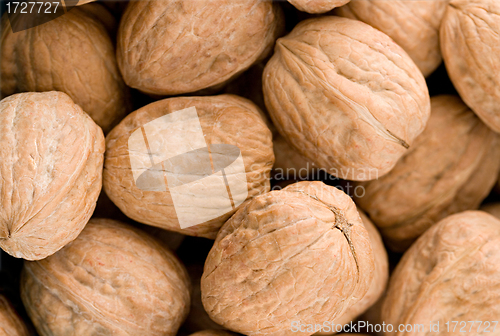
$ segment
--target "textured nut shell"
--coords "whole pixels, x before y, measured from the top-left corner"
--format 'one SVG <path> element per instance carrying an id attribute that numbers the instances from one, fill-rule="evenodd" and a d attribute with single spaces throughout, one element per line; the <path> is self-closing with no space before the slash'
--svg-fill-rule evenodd
<path id="1" fill-rule="evenodd" d="M 327 12 L 331 10 L 336 7 L 344 5 L 352 0 L 288 0 L 293 6 L 302 11 L 307 12 L 313 14 L 318 14 Z"/>
<path id="2" fill-rule="evenodd" d="M 34 324 L 41 335 L 79 335 L 175 335 L 189 309 L 189 282 L 186 271 L 173 254 L 143 232 L 116 221 L 105 219 L 92 219 L 78 238 L 56 254 L 43 260 L 25 263 L 21 284 L 21 298 Z"/>
<path id="3" fill-rule="evenodd" d="M 496 0 L 451 0 L 443 19 L 440 31 L 442 53 L 450 79 L 466 104 L 494 131 L 500 132 L 500 22 L 498 18 L 500 14 L 500 2 Z"/>
<path id="4" fill-rule="evenodd" d="M 499 219 L 500 219 L 500 203 L 492 203 L 488 204 L 481 206 L 480 210 L 488 213 Z"/>
<path id="5" fill-rule="evenodd" d="M 420 235 L 433 224 L 450 214 L 479 207 L 480 203 L 488 194 L 494 184 L 500 168 L 498 136 L 486 127 L 457 96 L 438 96 L 432 98 L 432 113 L 426 128 L 414 145 L 389 174 L 377 180 L 368 182 L 364 185 L 366 192 L 364 196 L 357 199 L 357 203 L 369 216 L 380 229 L 382 234 L 388 241 L 390 247 L 402 252 Z"/>
<path id="6" fill-rule="evenodd" d="M 303 21 L 298 24 L 288 36 L 278 39 L 274 54 L 264 70 L 263 85 L 266 106 L 279 132 L 303 155 L 334 176 L 354 180 L 370 180 L 387 173 L 425 127 L 430 111 L 429 95 L 424 78 L 410 57 L 385 34 L 359 21 L 336 17 L 325 17 Z"/>
<path id="7" fill-rule="evenodd" d="M 193 106 L 196 107 L 207 144 L 231 144 L 239 147 L 244 161 L 248 186 L 248 198 L 269 191 L 269 178 L 274 159 L 271 135 L 256 106 L 248 100 L 232 95 L 221 95 L 208 97 L 181 97 L 162 100 L 148 105 L 130 114 L 106 137 L 107 148 L 104 171 L 104 189 L 112 201 L 129 217 L 139 222 L 194 236 L 201 236 L 214 239 L 220 226 L 231 216 L 232 212 L 204 223 L 184 229 L 180 228 L 171 197 L 169 192 L 144 191 L 136 187 L 130 167 L 130 161 L 128 155 L 128 139 L 131 133 L 141 126 L 161 116 Z"/>
<path id="8" fill-rule="evenodd" d="M 439 28 L 449 0 L 390 0 L 356 0 L 334 10 L 335 14 L 341 16 L 362 21 L 380 30 L 389 36 L 406 51 L 419 68 L 425 77 L 429 76 L 440 64 L 442 60 L 439 39 Z"/>
<path id="9" fill-rule="evenodd" d="M 106 26 L 95 16 L 84 8 L 74 7 L 68 13 L 39 26 L 13 34 L 6 16 L 3 17 L 2 26 L 0 72 L 1 70 L 1 91 L 4 96 L 19 92 L 55 90 L 65 92 L 107 132 L 129 111 L 128 91 L 117 68 L 114 47 L 106 30 L 111 28 Z"/>
<path id="10" fill-rule="evenodd" d="M 425 332 L 399 333 L 386 333 L 386 335 L 451 335 L 446 332 L 445 323 L 449 321 L 496 321 L 500 315 L 500 308 L 498 304 L 500 289 L 500 275 L 498 271 L 500 264 L 500 221 L 487 213 L 476 211 L 468 211 L 447 217 L 427 231 L 405 254 L 392 275 L 387 295 L 383 305 L 382 314 L 384 322 L 395 326 L 400 323 L 411 324 L 424 324 Z M 441 322 L 440 332 L 429 332 L 429 321 Z M 499 335 L 497 330 L 494 334 Z"/>
<path id="11" fill-rule="evenodd" d="M 385 248 L 381 237 L 376 227 L 362 211 L 358 211 L 360 216 L 369 236 L 374 257 L 374 274 L 373 279 L 365 296 L 358 302 L 347 309 L 345 313 L 333 322 L 337 325 L 344 325 L 354 320 L 379 300 L 385 291 L 389 277 L 389 269 L 387 252 Z M 326 332 L 319 332 L 315 335 L 331 335 L 336 333 Z"/>
<path id="12" fill-rule="evenodd" d="M 0 336 L 28 336 L 30 335 L 24 323 L 17 314 L 6 298 L 2 295 L 0 295 Z"/>
<path id="13" fill-rule="evenodd" d="M 274 191 L 256 197 L 239 210 L 221 229 L 206 261 L 201 283 L 203 304 L 212 319 L 227 328 L 248 335 L 289 335 L 291 319 L 307 323 L 318 323 L 338 317 L 365 295 L 373 278 L 374 262 L 368 234 L 350 197 L 339 190 L 319 182 L 301 182 L 289 186 L 280 191 Z M 297 335 L 307 335 L 298 331 Z"/>
<path id="14" fill-rule="evenodd" d="M 117 57 L 120 69 L 127 84 L 144 92 L 159 95 L 171 95 L 196 91 L 221 84 L 248 68 L 256 61 L 270 51 L 283 23 L 282 14 L 278 6 L 269 1 L 261 0 L 216 0 L 212 1 L 166 0 L 164 1 L 135 1 L 128 5 L 122 18 L 118 34 Z"/>
<path id="15" fill-rule="evenodd" d="M 74 239 L 82 230 L 92 214 L 101 189 L 104 146 L 104 139 L 101 129 L 66 94 L 59 92 L 46 92 L 44 93 L 21 93 L 4 98 L 0 104 L 0 247 L 8 253 L 16 257 L 31 260 L 41 259 L 52 254 Z"/>
<path id="16" fill-rule="evenodd" d="M 191 334 L 190 336 L 233 336 L 236 334 L 229 332 L 228 332 L 221 330 L 204 330 L 206 331 L 202 331 Z"/>

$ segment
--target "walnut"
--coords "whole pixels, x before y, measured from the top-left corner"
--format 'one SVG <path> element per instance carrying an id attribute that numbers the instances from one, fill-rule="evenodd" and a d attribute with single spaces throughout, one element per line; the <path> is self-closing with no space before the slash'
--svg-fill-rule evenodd
<path id="1" fill-rule="evenodd" d="M 487 128 L 459 98 L 454 96 L 438 96 L 432 98 L 432 113 L 426 129 L 416 140 L 414 145 L 389 174 L 377 180 L 364 183 L 365 195 L 356 199 L 357 204 L 363 209 L 380 229 L 391 248 L 397 251 L 403 251 L 420 235 L 432 225 L 450 214 L 471 209 L 477 209 L 484 198 L 488 195 L 496 180 L 500 169 L 498 136 Z"/>
<path id="2" fill-rule="evenodd" d="M 419 68 L 425 77 L 429 76 L 442 62 L 439 39 L 439 28 L 449 0 L 390 0 L 355 0 L 342 7 L 337 8 L 334 13 L 340 16 L 362 21 L 387 34 L 406 51 Z"/>
<path id="3" fill-rule="evenodd" d="M 55 254 L 43 260 L 32 262 L 25 262 L 21 282 L 21 296 L 27 311 L 40 335 L 76 335 L 175 335 L 189 309 L 189 282 L 186 271 L 170 250 L 162 246 L 155 240 L 143 232 L 116 221 L 107 219 L 92 219 L 77 239 Z"/>
<path id="4" fill-rule="evenodd" d="M 496 0 L 451 0 L 444 16 L 440 30 L 441 46 L 442 53 L 449 76 L 464 102 L 494 131 L 500 132 L 500 77 L 499 73 L 500 53 L 500 21 L 498 17 L 500 13 L 500 2 Z"/>
<path id="5" fill-rule="evenodd" d="M 0 74 L 2 79 L 0 86 L 2 95 L 5 96 L 20 92 L 38 91 L 38 92 L 55 90 L 65 92 L 107 132 L 130 110 L 128 91 L 121 77 L 117 66 L 113 44 L 107 32 L 114 28 L 100 21 L 99 17 L 108 18 L 110 13 L 97 15 L 95 10 L 98 6 L 101 13 L 107 9 L 94 3 L 85 6 L 72 8 L 68 13 L 48 22 L 33 28 L 13 33 L 6 15 L 2 19 L 2 25 Z M 90 10 L 85 7 L 90 6 Z"/>
<path id="6" fill-rule="evenodd" d="M 278 130 L 297 151 L 330 174 L 345 179 L 364 181 L 374 179 L 385 174 L 393 168 L 397 161 L 411 146 L 415 137 L 423 131 L 430 113 L 430 105 L 428 92 L 424 77 L 409 56 L 385 34 L 359 21 L 336 17 L 324 17 L 304 21 L 298 24 L 291 33 L 277 41 L 275 53 L 264 69 L 263 86 L 266 106 Z"/>
<path id="7" fill-rule="evenodd" d="M 388 282 L 389 274 L 388 256 L 380 235 L 375 226 L 363 212 L 358 210 L 360 216 L 369 236 L 374 258 L 374 274 L 373 279 L 367 292 L 363 298 L 355 304 L 347 309 L 342 315 L 333 322 L 336 325 L 345 325 L 359 317 L 359 316 L 365 312 L 381 298 L 386 288 Z M 316 333 L 315 335 L 331 335 L 335 334 L 335 330 L 331 330 L 331 332 L 324 331 Z"/>
<path id="8" fill-rule="evenodd" d="M 177 171 L 172 170 L 177 180 L 195 183 L 193 191 L 194 198 L 182 203 L 183 209 L 175 206 L 170 185 L 163 191 L 138 187 L 131 166 L 131 160 L 139 161 L 146 167 L 151 164 L 149 156 L 134 152 L 129 156 L 129 140 L 134 132 L 141 132 L 142 127 L 160 117 L 188 108 L 195 107 L 205 142 L 217 154 L 217 144 L 236 146 L 240 152 L 244 167 L 240 174 L 235 172 L 232 177 L 240 180 L 246 188 L 232 198 L 243 196 L 243 200 L 268 191 L 270 187 L 269 178 L 274 159 L 271 133 L 256 106 L 248 100 L 232 95 L 221 95 L 206 97 L 179 97 L 162 100 L 148 105 L 127 116 L 106 138 L 107 149 L 104 170 L 104 189 L 111 200 L 129 217 L 139 222 L 186 234 L 214 239 L 220 227 L 237 209 L 236 203 L 226 209 L 222 197 L 218 192 L 216 181 L 200 179 L 200 175 L 213 174 L 210 164 L 199 158 L 196 151 L 192 151 L 193 155 L 183 157 L 191 162 L 186 168 L 186 161 L 178 166 L 184 169 Z M 182 149 L 196 149 L 187 141 L 190 137 L 183 134 L 171 139 L 157 137 L 157 147 L 178 152 Z M 222 212 L 222 214 L 210 217 L 194 226 L 180 228 L 181 219 L 186 213 L 201 214 L 202 209 L 203 215 Z M 166 172 L 166 168 L 157 168 Z"/>
<path id="9" fill-rule="evenodd" d="M 2 205 L 0 209 L 0 247 L 13 256 L 30 260 L 38 260 L 52 254 L 77 237 L 91 216 L 101 189 L 104 146 L 104 138 L 101 130 L 81 108 L 73 102 L 69 96 L 61 92 L 46 92 L 42 93 L 20 93 L 5 98 L 0 103 L 0 200 Z"/>
<path id="10" fill-rule="evenodd" d="M 497 294 L 500 290 L 500 278 L 498 270 L 500 266 L 499 246 L 500 242 L 500 221 L 487 213 L 479 211 L 467 211 L 447 217 L 426 231 L 404 255 L 392 275 L 382 311 L 382 316 L 385 323 L 397 326 L 401 323 L 414 326 L 418 324 L 423 324 L 419 332 L 389 332 L 385 335 L 423 335 L 427 334 L 440 335 L 457 334 L 452 331 L 453 325 L 447 330 L 446 323 L 453 321 L 490 321 L 489 333 L 494 329 L 491 321 L 497 321 L 500 311 Z M 486 322 L 481 326 L 476 324 L 472 331 L 473 335 L 486 334 Z M 430 332 L 431 320 L 433 325 L 439 324 L 438 330 L 434 329 Z"/>
<path id="11" fill-rule="evenodd" d="M 312 14 L 316 14 L 325 13 L 331 10 L 336 7 L 344 5 L 352 0 L 288 0 L 292 5 L 301 11 L 307 12 Z"/>
<path id="12" fill-rule="evenodd" d="M 201 282 L 202 300 L 206 310 L 214 321 L 231 330 L 248 335 L 290 335 L 291 321 L 295 320 L 304 323 L 322 323 L 339 317 L 349 308 L 365 296 L 374 276 L 374 260 L 368 234 L 350 197 L 339 190 L 319 182 L 300 182 L 289 186 L 280 191 L 273 191 L 256 197 L 250 201 L 226 222 L 219 232 L 206 261 Z M 297 331 L 296 335 L 311 335 Z"/>
<path id="13" fill-rule="evenodd" d="M 24 323 L 17 314 L 14 309 L 6 298 L 2 295 L 0 295 L 0 335 L 5 336 L 29 336 L 30 334 Z"/>
<path id="14" fill-rule="evenodd" d="M 278 5 L 266 0 L 202 1 L 180 0 L 166 0 L 164 1 L 136 1 L 129 4 L 124 12 L 119 29 L 117 51 L 118 63 L 126 83 L 132 87 L 153 95 L 172 95 L 197 91 L 215 86 L 219 87 L 269 53 L 276 38 L 281 33 L 283 26 L 282 13 Z"/>

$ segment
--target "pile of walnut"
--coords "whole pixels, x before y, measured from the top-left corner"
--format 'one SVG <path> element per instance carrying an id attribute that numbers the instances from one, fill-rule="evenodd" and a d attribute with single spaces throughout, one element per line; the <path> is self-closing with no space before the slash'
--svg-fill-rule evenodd
<path id="1" fill-rule="evenodd" d="M 4 14 L 1 21 L 0 68 L 0 258 L 9 261 L 0 266 L 0 335 L 79 336 L 83 335 L 232 336 L 344 335 L 346 331 L 375 335 L 453 335 L 466 324 L 468 333 L 500 335 L 500 233 L 500 89 L 500 0 L 141 0 L 118 2 L 85 0 L 65 14 L 40 25 L 14 33 L 11 24 L 27 18 L 21 13 Z M 347 329 L 363 320 L 373 328 Z M 1 273 L 13 265 L 9 279 Z M 197 112 L 192 121 L 186 111 Z M 206 147 L 195 141 L 201 135 Z"/>

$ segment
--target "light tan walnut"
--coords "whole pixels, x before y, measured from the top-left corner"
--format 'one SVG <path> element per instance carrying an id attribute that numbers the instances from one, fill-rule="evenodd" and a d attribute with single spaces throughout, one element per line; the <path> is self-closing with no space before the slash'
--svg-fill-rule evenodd
<path id="1" fill-rule="evenodd" d="M 339 6 L 344 5 L 352 0 L 288 0 L 291 4 L 299 10 L 313 14 L 325 13 Z"/>
<path id="2" fill-rule="evenodd" d="M 335 9 L 335 14 L 341 16 L 362 21 L 380 30 L 389 36 L 406 51 L 419 68 L 425 77 L 429 76 L 441 64 L 442 60 L 439 39 L 439 28 L 449 0 L 356 0 L 350 2 L 346 5 Z"/>
<path id="3" fill-rule="evenodd" d="M 412 145 L 415 138 L 423 131 L 430 113 L 430 101 L 424 77 L 404 50 L 383 33 L 362 22 L 338 17 L 324 17 L 304 21 L 298 24 L 288 36 L 278 39 L 274 54 L 266 66 L 263 77 L 265 103 L 277 129 L 297 151 L 330 174 L 344 179 L 365 181 L 374 179 L 385 174 L 393 168 L 397 161 Z"/>
<path id="4" fill-rule="evenodd" d="M 446 335 L 457 334 L 463 323 L 453 332 L 454 321 L 486 321 L 480 325 L 476 323 L 472 330 L 474 335 L 498 334 L 498 330 L 493 333 L 493 321 L 497 321 L 500 314 L 498 302 L 500 290 L 500 275 L 498 271 L 500 264 L 500 221 L 487 213 L 479 211 L 467 211 L 449 216 L 432 227 L 416 241 L 404 255 L 392 275 L 382 310 L 382 316 L 385 323 L 397 326 L 401 323 L 414 326 L 421 324 L 420 330 L 413 330 L 413 332 L 387 332 L 386 335 L 411 335 L 416 336 L 431 335 Z M 431 321 L 435 324 L 439 323 L 439 330 L 430 330 Z"/>
<path id="5" fill-rule="evenodd" d="M 223 0 L 203 1 L 181 0 L 130 1 L 122 17 L 118 35 L 117 56 L 120 69 L 127 85 L 153 95 L 172 95 L 197 91 L 223 84 L 268 54 L 275 40 L 282 30 L 283 22 L 282 12 L 277 4 L 264 0 Z"/>
<path id="6" fill-rule="evenodd" d="M 188 276 L 184 268 L 171 251 L 143 232 L 116 221 L 105 219 L 92 219 L 77 239 L 55 254 L 43 260 L 25 263 L 21 281 L 21 298 L 39 334 L 43 336 L 129 335 L 174 336 L 188 312 L 190 299 Z"/>
<path id="7" fill-rule="evenodd" d="M 234 196 L 242 195 L 247 192 L 246 200 L 270 190 L 270 173 L 274 160 L 271 132 L 264 121 L 258 108 L 248 100 L 232 95 L 220 95 L 201 97 L 180 97 L 161 100 L 146 106 L 130 114 L 107 136 L 106 142 L 107 148 L 104 171 L 104 189 L 111 200 L 129 217 L 139 222 L 186 234 L 214 239 L 220 227 L 236 210 L 236 205 L 221 214 L 201 222 L 196 225 L 181 229 L 179 218 L 179 211 L 188 211 L 193 213 L 206 215 L 224 209 L 224 200 L 219 192 L 217 181 L 200 179 L 208 174 L 205 168 L 211 168 L 196 151 L 187 151 L 191 149 L 189 141 L 194 137 L 189 133 L 182 132 L 173 138 L 158 136 L 147 136 L 150 140 L 155 138 L 156 146 L 166 150 L 178 151 L 186 147 L 184 159 L 193 163 L 189 165 L 180 161 L 171 170 L 178 180 L 193 179 L 186 186 L 199 180 L 199 184 L 193 184 L 192 199 L 182 203 L 180 208 L 175 206 L 170 187 L 167 186 L 166 191 L 157 191 L 137 187 L 131 167 L 130 152 L 134 158 L 138 156 L 135 151 L 129 152 L 129 140 L 133 132 L 141 132 L 143 126 L 159 118 L 187 108 L 195 107 L 205 143 L 216 152 L 216 144 L 235 145 L 240 151 L 244 167 L 242 176 L 236 171 L 227 175 L 241 180 L 246 188 Z M 189 208 L 190 203 L 200 205 L 196 210 Z M 213 167 L 209 174 L 222 171 Z M 144 164 L 149 164 L 149 158 Z M 169 169 L 159 168 L 164 171 Z"/>
<path id="8" fill-rule="evenodd" d="M 14 309 L 6 298 L 2 295 L 0 295 L 0 336 L 29 336 L 30 334 L 24 323 L 17 314 Z"/>
<path id="9" fill-rule="evenodd" d="M 72 101 L 68 95 L 56 91 L 40 93 L 21 93 L 4 98 L 0 104 L 0 247 L 13 256 L 30 260 L 42 259 L 52 254 L 76 238 L 92 215 L 102 186 L 102 176 L 104 149 L 104 139 L 102 131 L 82 109 Z"/>
<path id="10" fill-rule="evenodd" d="M 451 0 L 444 16 L 440 30 L 442 53 L 449 76 L 464 102 L 494 131 L 500 132 L 500 2 L 496 0 Z"/>
<path id="11" fill-rule="evenodd" d="M 330 330 L 338 326 L 345 325 L 355 320 L 366 311 L 380 299 L 386 289 L 389 277 L 389 268 L 387 252 L 385 248 L 381 237 L 376 227 L 363 212 L 358 210 L 360 216 L 369 236 L 374 258 L 374 274 L 373 279 L 367 292 L 361 300 L 346 310 L 344 314 L 328 325 L 331 329 L 316 333 L 315 335 L 331 335 L 335 334 L 335 330 Z"/>
<path id="12" fill-rule="evenodd" d="M 98 7 L 101 12 L 107 10 L 98 4 L 89 4 L 91 11 L 84 6 L 72 8 L 69 12 L 53 20 L 30 29 L 13 33 L 6 15 L 2 19 L 1 52 L 0 72 L 2 80 L 0 86 L 2 95 L 6 96 L 19 92 L 39 92 L 56 90 L 67 93 L 85 112 L 89 114 L 105 133 L 128 113 L 130 109 L 128 90 L 123 81 L 117 66 L 114 47 L 107 30 L 113 28 L 108 22 L 104 23 L 99 19 L 109 17 L 109 13 L 97 15 L 94 10 Z"/>
<path id="13" fill-rule="evenodd" d="M 202 302 L 211 319 L 229 329 L 248 335 L 290 335 L 291 321 L 300 321 L 307 324 L 321 323 L 337 318 L 366 295 L 374 276 L 374 259 L 368 234 L 350 197 L 339 190 L 319 182 L 298 182 L 278 191 L 273 191 L 256 197 L 250 201 L 226 222 L 219 232 L 206 261 L 201 282 Z M 297 331 L 296 335 L 311 335 L 311 333 Z"/>
<path id="14" fill-rule="evenodd" d="M 356 199 L 357 204 L 364 210 L 379 228 L 391 248 L 398 251 L 403 251 L 419 236 L 432 225 L 448 215 L 465 210 L 477 209 L 484 198 L 488 195 L 494 184 L 500 169 L 500 148 L 497 135 L 492 131 L 456 96 L 437 96 L 432 98 L 432 113 L 427 127 L 417 139 L 414 145 L 389 174 L 377 180 L 363 184 L 366 194 Z"/>

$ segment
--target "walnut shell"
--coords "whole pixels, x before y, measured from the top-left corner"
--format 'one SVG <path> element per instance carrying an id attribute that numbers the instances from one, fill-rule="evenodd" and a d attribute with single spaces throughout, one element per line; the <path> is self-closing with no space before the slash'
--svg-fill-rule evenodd
<path id="1" fill-rule="evenodd" d="M 423 324 L 422 332 L 389 332 L 385 335 L 448 335 L 456 333 L 447 332 L 445 323 L 451 321 L 497 321 L 500 314 L 500 307 L 498 303 L 500 288 L 500 274 L 498 270 L 500 266 L 500 221 L 487 213 L 479 211 L 467 211 L 447 217 L 429 229 L 405 254 L 392 275 L 382 311 L 382 316 L 385 323 L 397 326 L 401 323 L 414 325 Z M 440 324 L 440 331 L 429 332 L 430 321 Z M 484 326 L 476 333 L 477 324 L 472 333 L 476 335 L 483 334 Z"/>
<path id="2" fill-rule="evenodd" d="M 464 102 L 494 131 L 500 132 L 500 21 L 498 17 L 500 13 L 500 2 L 496 0 L 451 0 L 444 16 L 440 30 L 441 46 L 443 56 L 449 76 Z"/>
<path id="3" fill-rule="evenodd" d="M 221 330 L 203 330 L 205 331 L 200 331 L 192 334 L 189 336 L 234 336 L 235 334 L 233 333 Z"/>
<path id="4" fill-rule="evenodd" d="M 11 305 L 6 298 L 2 295 L 0 295 L 0 336 L 29 336 L 30 334 L 26 326 L 17 314 Z"/>
<path id="5" fill-rule="evenodd" d="M 261 116 L 257 107 L 248 100 L 232 95 L 220 95 L 207 97 L 181 97 L 166 99 L 150 104 L 130 114 L 108 135 L 106 141 L 107 149 L 104 170 L 104 189 L 111 200 L 129 217 L 139 222 L 194 236 L 200 236 L 214 239 L 220 227 L 236 210 L 230 208 L 224 214 L 196 225 L 181 229 L 178 217 L 179 208 L 175 208 L 170 188 L 165 191 L 152 191 L 139 189 L 135 182 L 129 157 L 129 139 L 132 133 L 151 121 L 176 111 L 191 107 L 196 108 L 205 142 L 211 146 L 215 144 L 227 144 L 237 146 L 241 152 L 246 174 L 247 199 L 270 190 L 269 178 L 274 159 L 271 133 Z M 219 194 L 208 195 L 200 200 L 208 211 L 222 209 Z M 166 148 L 183 148 L 189 145 L 184 137 L 178 137 L 177 143 L 161 145 Z M 193 174 L 181 170 L 178 176 L 197 177 L 197 169 L 203 169 L 203 163 L 193 164 Z M 205 180 L 199 186 L 208 193 L 216 192 L 215 185 Z M 166 138 L 157 141 L 168 141 Z"/>
<path id="6" fill-rule="evenodd" d="M 316 14 L 325 13 L 339 6 L 344 5 L 352 0 L 288 0 L 294 7 L 301 11 L 307 12 L 312 14 Z"/>
<path id="7" fill-rule="evenodd" d="M 119 29 L 117 49 L 118 63 L 126 83 L 130 86 L 150 94 L 161 95 L 172 95 L 197 91 L 207 88 L 221 85 L 266 55 L 270 50 L 283 25 L 282 13 L 277 5 L 265 0 L 217 0 L 211 1 L 165 0 L 163 1 L 136 1 L 129 4 L 124 12 Z"/>
<path id="8" fill-rule="evenodd" d="M 229 329 L 248 335 L 289 335 L 291 319 L 307 323 L 321 323 L 338 317 L 365 295 L 373 278 L 374 262 L 368 234 L 350 197 L 339 190 L 319 182 L 299 182 L 283 189 L 258 196 L 251 200 L 223 225 L 206 260 L 201 282 L 202 300 L 206 310 L 214 321 Z M 296 335 L 311 335 L 298 331 Z"/>
<path id="9" fill-rule="evenodd" d="M 275 53 L 264 69 L 263 86 L 266 106 L 278 130 L 301 154 L 332 175 L 345 179 L 356 180 L 370 180 L 386 174 L 413 143 L 414 138 L 422 132 L 430 113 L 430 105 L 428 92 L 424 77 L 409 56 L 385 34 L 359 21 L 336 17 L 325 17 L 303 21 L 298 24 L 291 33 L 277 41 Z"/>
<path id="10" fill-rule="evenodd" d="M 429 76 L 441 64 L 442 60 L 439 39 L 439 29 L 442 18 L 446 10 L 449 0 L 390 0 L 356 0 L 334 10 L 334 14 L 341 16 L 362 21 L 385 33 L 389 36 L 406 51 L 419 68 L 425 77 Z"/>
<path id="11" fill-rule="evenodd" d="M 27 311 L 40 335 L 64 336 L 105 335 L 175 335 L 189 309 L 189 281 L 185 269 L 170 250 L 163 247 L 155 240 L 143 232 L 114 220 L 104 219 L 91 219 L 79 237 L 56 254 L 37 262 L 25 262 L 21 282 L 21 296 Z"/>
<path id="12" fill-rule="evenodd" d="M 30 260 L 38 260 L 52 254 L 77 237 L 91 216 L 101 189 L 104 146 L 104 138 L 101 130 L 81 108 L 73 102 L 69 96 L 61 92 L 46 92 L 42 93 L 21 93 L 10 96 L 0 101 L 0 205 L 0 247 L 13 256 Z"/>
<path id="13" fill-rule="evenodd" d="M 107 132 L 128 112 L 130 103 L 127 89 L 122 79 L 117 66 L 113 44 L 107 32 L 110 27 L 102 23 L 97 16 L 83 7 L 74 7 L 68 13 L 41 25 L 15 33 L 11 30 L 9 21 L 4 15 L 2 25 L 0 74 L 2 79 L 0 87 L 2 95 L 6 96 L 19 92 L 50 91 L 55 90 L 65 92 Z M 105 7 L 99 6 L 101 11 L 106 11 Z"/>
<path id="14" fill-rule="evenodd" d="M 497 158 L 500 154 L 500 149 L 497 135 L 486 127 L 457 96 L 437 96 L 432 98 L 432 113 L 427 126 L 423 133 L 417 138 L 414 145 L 389 174 L 377 180 L 364 183 L 365 195 L 356 199 L 357 204 L 364 210 L 379 228 L 393 250 L 403 251 L 420 235 L 432 225 L 448 215 L 461 211 L 478 208 L 493 186 L 500 170 L 500 162 Z"/>
<path id="15" fill-rule="evenodd" d="M 345 313 L 332 322 L 336 325 L 345 325 L 357 318 L 366 311 L 380 299 L 385 291 L 388 282 L 389 274 L 388 256 L 380 235 L 376 227 L 363 212 L 358 210 L 360 216 L 369 236 L 374 258 L 374 274 L 373 279 L 365 296 L 358 302 L 347 309 Z M 336 332 L 319 332 L 314 335 L 332 335 Z"/>

